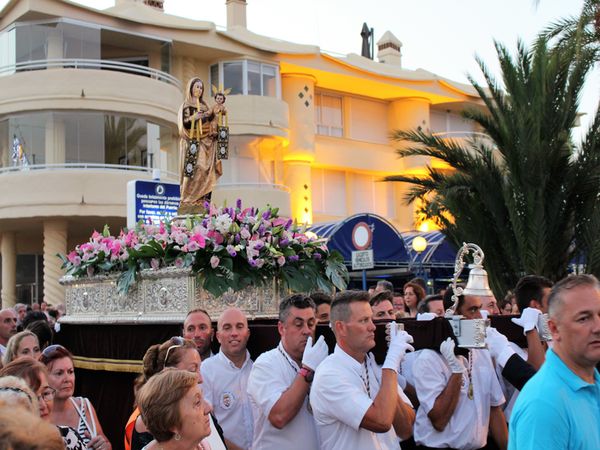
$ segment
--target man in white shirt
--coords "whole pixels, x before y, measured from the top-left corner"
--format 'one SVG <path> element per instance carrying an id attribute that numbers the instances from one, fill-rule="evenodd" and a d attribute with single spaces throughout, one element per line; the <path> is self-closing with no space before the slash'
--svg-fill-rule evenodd
<path id="1" fill-rule="evenodd" d="M 322 336 L 312 345 L 316 324 L 316 306 L 312 299 L 302 294 L 294 294 L 283 300 L 279 307 L 279 315 L 278 330 L 282 340 L 276 348 L 260 355 L 254 363 L 248 382 L 248 393 L 253 406 L 254 424 L 253 450 L 295 450 L 300 448 L 308 450 L 319 449 L 319 443 L 311 409 L 308 400 L 308 394 L 315 370 L 328 353 L 328 348 Z"/>
<path id="2" fill-rule="evenodd" d="M 454 355 L 455 342 L 449 337 L 440 347 L 441 354 L 432 350 L 422 350 L 413 367 L 417 393 L 420 403 L 416 419 L 414 432 L 415 442 L 424 449 L 449 448 L 464 450 L 474 450 L 486 446 L 489 429 L 500 449 L 507 449 L 507 428 L 505 418 L 501 408 L 505 401 L 501 387 L 495 373 L 489 351 L 485 349 L 471 349 L 467 358 Z M 460 296 L 456 312 L 468 319 L 481 318 L 480 310 L 482 305 L 481 297 L 474 296 Z"/>
<path id="3" fill-rule="evenodd" d="M 210 317 L 207 311 L 200 309 L 189 311 L 184 322 L 183 329 L 183 338 L 194 341 L 195 344 L 203 362 L 209 359 L 213 354 L 211 350 L 211 345 L 214 334 Z"/>
<path id="4" fill-rule="evenodd" d="M 368 293 L 363 291 L 344 291 L 337 295 L 332 305 L 331 320 L 337 343 L 334 351 L 317 369 L 310 397 L 321 442 L 321 450 L 399 449 L 399 437 L 403 440 L 411 436 L 415 415 L 412 407 L 402 400 L 397 382 L 397 375 L 400 364 L 407 350 L 413 348 L 409 344 L 413 339 L 405 332 L 396 332 L 396 327 L 392 327 L 390 344 L 383 367 L 379 370 L 373 356 L 367 352 L 375 346 L 373 316 Z"/>
<path id="5" fill-rule="evenodd" d="M 0 310 L 0 357 L 5 353 L 7 344 L 9 339 L 17 332 L 17 317 L 13 309 L 14 308 L 7 308 Z"/>
<path id="6" fill-rule="evenodd" d="M 213 407 L 213 412 L 222 427 L 228 450 L 248 449 L 252 446 L 253 426 L 252 410 L 247 393 L 247 384 L 252 366 L 250 355 L 246 348 L 250 333 L 246 316 L 237 308 L 228 308 L 220 316 L 217 323 L 216 337 L 220 344 L 220 349 L 219 353 L 205 361 L 201 367 L 203 381 L 202 388 L 205 398 Z"/>

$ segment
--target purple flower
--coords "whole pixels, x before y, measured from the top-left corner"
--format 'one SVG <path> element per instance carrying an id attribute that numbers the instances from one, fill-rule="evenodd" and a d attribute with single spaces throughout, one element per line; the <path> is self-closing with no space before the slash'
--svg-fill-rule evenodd
<path id="1" fill-rule="evenodd" d="M 237 253 L 235 249 L 234 246 L 230 245 L 229 244 L 226 248 L 226 249 L 230 256 L 234 257 L 238 254 Z"/>
<path id="2" fill-rule="evenodd" d="M 236 208 L 240 210 L 241 210 L 242 206 L 242 200 L 238 198 L 236 201 Z"/>
<path id="3" fill-rule="evenodd" d="M 209 202 L 207 201 L 204 202 L 204 207 L 206 211 L 209 211 L 210 210 L 210 206 L 211 206 Z"/>
<path id="4" fill-rule="evenodd" d="M 321 254 L 316 252 L 316 253 L 313 254 L 313 258 L 316 260 L 320 260 L 322 259 L 322 255 Z"/>
<path id="5" fill-rule="evenodd" d="M 284 247 L 288 245 L 289 244 L 289 240 L 285 238 L 283 239 L 281 239 L 279 243 L 281 247 Z"/>
<path id="6" fill-rule="evenodd" d="M 253 259 L 249 259 L 248 262 L 250 266 L 255 267 L 256 267 L 256 261 Z"/>
<path id="7" fill-rule="evenodd" d="M 240 239 L 240 234 L 236 234 L 234 238 L 234 242 L 237 244 L 239 243 L 241 238 Z"/>
<path id="8" fill-rule="evenodd" d="M 286 224 L 284 228 L 285 228 L 286 232 L 289 229 L 293 222 L 292 219 L 289 219 Z"/>
<path id="9" fill-rule="evenodd" d="M 297 255 L 292 255 L 287 258 L 289 262 L 295 262 L 299 260 L 299 256 Z"/>
<path id="10" fill-rule="evenodd" d="M 265 231 L 265 229 L 264 225 L 261 224 L 258 229 L 258 231 L 259 235 L 263 235 Z"/>
<path id="11" fill-rule="evenodd" d="M 269 210 L 265 211 L 262 215 L 262 217 L 264 220 L 268 220 L 269 219 L 271 215 L 271 211 Z"/>

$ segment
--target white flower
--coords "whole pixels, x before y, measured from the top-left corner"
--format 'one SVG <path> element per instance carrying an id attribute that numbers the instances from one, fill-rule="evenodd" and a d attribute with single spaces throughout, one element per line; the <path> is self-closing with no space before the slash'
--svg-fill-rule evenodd
<path id="1" fill-rule="evenodd" d="M 229 214 L 223 214 L 218 216 L 215 220 L 215 229 L 222 234 L 226 234 L 229 230 L 233 222 Z"/>

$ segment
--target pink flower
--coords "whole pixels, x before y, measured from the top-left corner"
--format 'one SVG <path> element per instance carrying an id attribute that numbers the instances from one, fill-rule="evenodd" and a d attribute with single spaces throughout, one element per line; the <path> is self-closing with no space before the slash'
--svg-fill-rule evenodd
<path id="1" fill-rule="evenodd" d="M 242 239 L 248 239 L 252 236 L 247 228 L 242 228 L 240 232 L 240 235 Z"/>
<path id="2" fill-rule="evenodd" d="M 216 255 L 215 255 L 213 255 L 210 259 L 210 264 L 213 269 L 214 269 L 219 266 L 220 260 Z"/>
<path id="3" fill-rule="evenodd" d="M 261 258 L 257 258 L 255 261 L 256 265 L 257 268 L 261 268 L 264 265 L 265 261 L 265 260 Z"/>
<path id="4" fill-rule="evenodd" d="M 160 261 L 158 259 L 154 258 L 152 258 L 150 262 L 152 269 L 156 270 L 158 269 L 160 265 Z"/>
<path id="5" fill-rule="evenodd" d="M 192 235 L 188 244 L 188 248 L 192 242 L 195 242 L 198 246 L 198 248 L 205 248 L 206 244 L 206 240 L 204 236 L 198 233 L 197 233 L 193 235 Z M 192 251 L 196 251 L 194 250 L 189 250 Z"/>
<path id="6" fill-rule="evenodd" d="M 286 261 L 284 256 L 280 256 L 277 258 L 277 262 L 279 266 L 283 266 L 284 265 Z"/>
<path id="7" fill-rule="evenodd" d="M 176 268 L 182 268 L 184 264 L 184 262 L 182 258 L 176 258 L 174 262 Z"/>

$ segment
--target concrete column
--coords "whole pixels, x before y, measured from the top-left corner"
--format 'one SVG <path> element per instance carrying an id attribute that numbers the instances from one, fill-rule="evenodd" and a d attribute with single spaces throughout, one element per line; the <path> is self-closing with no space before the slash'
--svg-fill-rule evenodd
<path id="1" fill-rule="evenodd" d="M 2 261 L 2 288 L 1 292 L 2 308 L 11 307 L 16 304 L 16 261 L 17 257 L 16 244 L 16 233 L 12 232 L 3 232 L 1 238 L 0 250 Z"/>
<path id="2" fill-rule="evenodd" d="M 313 76 L 302 74 L 284 74 L 282 78 L 282 98 L 288 104 L 289 112 L 289 143 L 283 151 L 284 171 L 284 184 L 291 189 L 291 197 L 290 197 L 292 216 L 301 223 L 312 223 L 312 217 L 313 211 L 312 202 L 311 165 L 315 158 L 315 121 L 314 90 L 315 80 Z"/>
<path id="3" fill-rule="evenodd" d="M 430 100 L 418 97 L 412 97 L 397 100 L 391 103 L 388 110 L 388 125 L 390 133 L 396 130 L 412 130 L 417 129 L 428 130 L 430 127 Z M 403 174 L 425 174 L 426 165 L 431 163 L 430 158 L 421 156 L 405 158 L 402 160 L 403 166 Z M 402 223 L 410 223 L 413 228 L 416 220 L 417 203 L 413 203 L 412 205 L 399 207 L 396 213 L 396 217 L 401 219 Z M 398 147 L 398 142 L 392 145 Z"/>
<path id="4" fill-rule="evenodd" d="M 63 164 L 66 160 L 66 136 L 64 120 L 56 118 L 54 114 L 50 113 L 46 121 L 45 140 L 46 144 L 45 151 L 45 162 L 48 164 Z"/>
<path id="5" fill-rule="evenodd" d="M 59 278 L 63 276 L 63 272 L 61 268 L 62 262 L 56 255 L 57 253 L 66 254 L 67 250 L 67 221 L 57 220 L 44 221 L 44 243 L 43 247 L 44 255 L 44 271 L 43 275 L 44 281 L 44 290 L 43 299 L 50 305 L 56 305 L 64 302 L 65 292 L 64 287 L 58 283 Z"/>
<path id="6" fill-rule="evenodd" d="M 286 161 L 284 164 L 284 184 L 291 188 L 290 200 L 292 217 L 300 223 L 312 223 L 312 201 L 311 178 L 311 166 L 309 162 L 303 161 Z"/>

